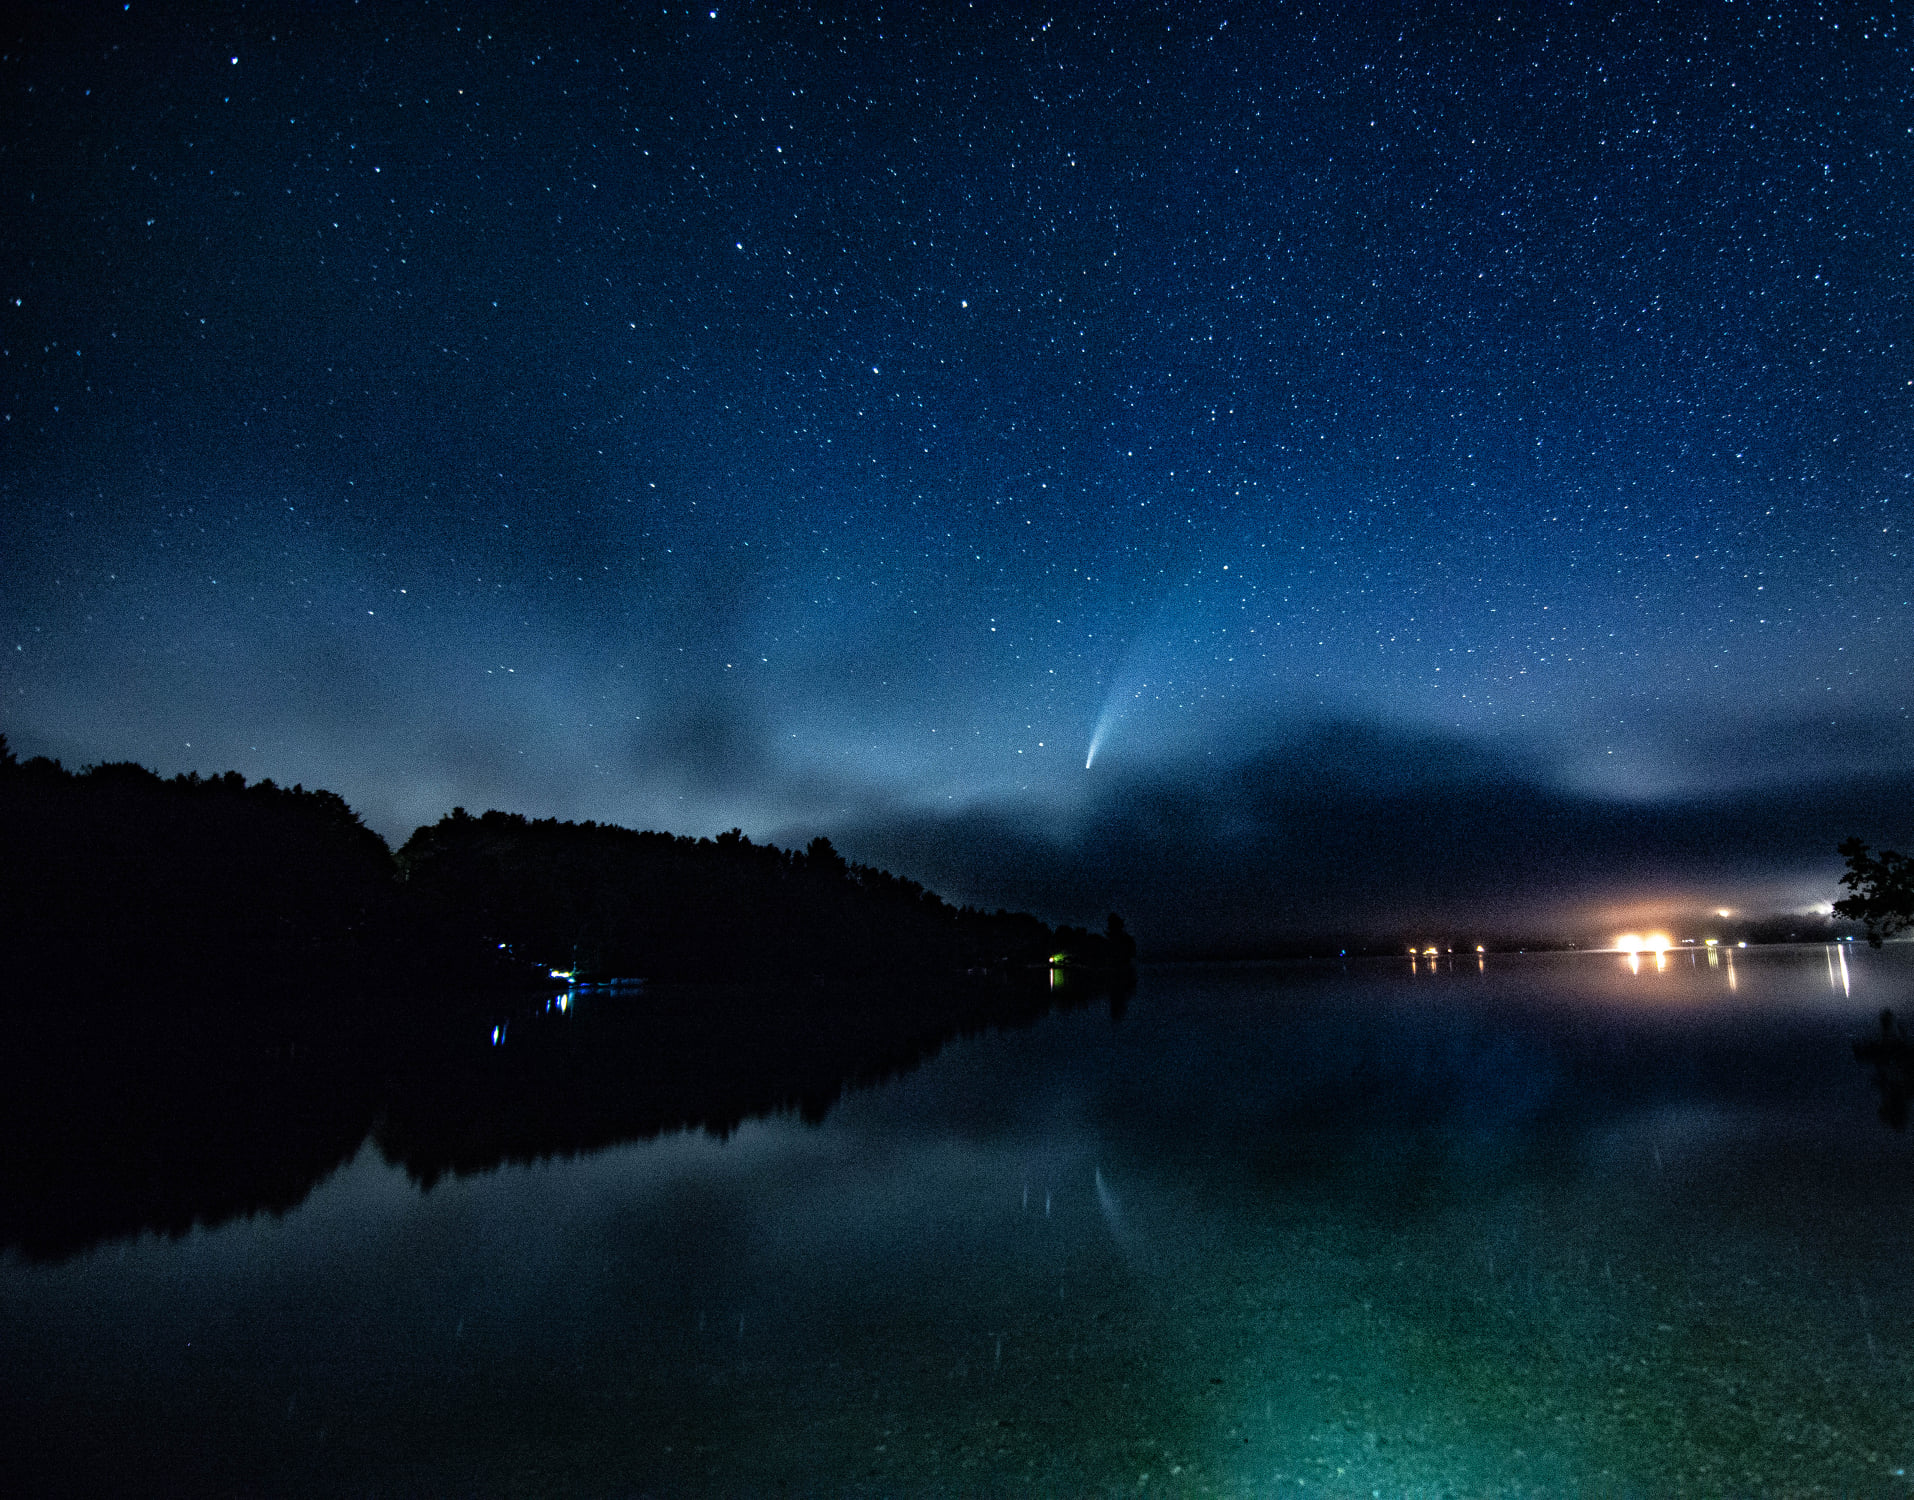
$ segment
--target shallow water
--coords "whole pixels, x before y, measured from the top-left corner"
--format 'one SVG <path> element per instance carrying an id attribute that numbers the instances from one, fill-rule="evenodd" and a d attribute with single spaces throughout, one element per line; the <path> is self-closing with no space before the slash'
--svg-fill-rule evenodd
<path id="1" fill-rule="evenodd" d="M 845 1095 L 820 1125 L 787 1114 L 749 1120 L 725 1139 L 690 1132 L 419 1185 L 369 1141 L 294 1207 L 184 1234 L 122 1238 L 52 1263 L 0 1260 L 0 1371 L 13 1469 L 30 1491 L 369 1494 L 1907 1495 L 1914 1444 L 1914 1143 L 1882 1123 L 1870 1074 L 1850 1053 L 1887 1005 L 1914 1021 L 1914 952 L 1812 948 L 1673 955 L 1665 968 L 1591 955 L 1467 957 L 1412 971 L 1409 961 L 1146 971 L 1127 1007 L 1056 1012 L 1027 1028 L 957 1041 L 913 1073 Z"/>

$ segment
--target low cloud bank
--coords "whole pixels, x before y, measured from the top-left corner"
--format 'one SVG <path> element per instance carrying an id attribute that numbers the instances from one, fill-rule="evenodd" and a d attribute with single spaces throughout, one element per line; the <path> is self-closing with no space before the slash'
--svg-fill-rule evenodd
<path id="1" fill-rule="evenodd" d="M 1663 909 L 1671 918 L 1725 904 L 1751 915 L 1795 909 L 1838 896 L 1836 843 L 1852 832 L 1876 842 L 1909 842 L 1914 776 L 1899 767 L 1873 774 L 1847 766 L 1825 776 L 1649 802 L 1613 799 L 1563 788 L 1542 763 L 1457 738 L 1403 733 L 1355 722 L 1316 725 L 1226 767 L 1209 762 L 1110 776 L 1066 834 L 1039 831 L 1038 817 L 1004 806 L 952 816 L 878 816 L 834 832 L 853 858 L 909 873 L 956 899 L 1078 917 L 1107 908 L 1123 911 L 1151 957 L 1272 953 L 1332 937 L 1380 941 L 1416 930 L 1509 939 L 1587 939 L 1618 912 Z"/>

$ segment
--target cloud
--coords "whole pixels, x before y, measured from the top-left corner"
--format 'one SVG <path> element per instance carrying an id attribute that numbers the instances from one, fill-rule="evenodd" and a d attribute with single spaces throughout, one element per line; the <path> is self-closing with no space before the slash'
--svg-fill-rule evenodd
<path id="1" fill-rule="evenodd" d="M 1705 906 L 1834 892 L 1835 846 L 1847 833 L 1906 842 L 1914 774 L 1841 767 L 1823 777 L 1648 804 L 1565 789 L 1542 761 L 1468 740 L 1345 721 L 1304 726 L 1228 766 L 1204 760 L 1108 780 L 1068 835 L 1046 834 L 1007 805 L 948 817 L 873 818 L 841 832 L 840 842 L 854 857 L 907 871 L 954 899 L 1017 906 L 1076 921 L 1120 909 L 1158 954 L 1264 950 L 1317 935 L 1391 936 L 1413 927 L 1466 925 L 1486 936 L 1571 935 L 1599 911 L 1640 899 Z"/>
<path id="2" fill-rule="evenodd" d="M 770 773 L 770 731 L 756 712 L 738 700 L 706 696 L 688 701 L 658 705 L 639 719 L 631 736 L 629 753 L 632 773 L 644 785 L 678 789 L 704 797 L 734 795 L 763 782 Z"/>
<path id="3" fill-rule="evenodd" d="M 1701 787 L 1761 787 L 1892 773 L 1904 776 L 1914 771 L 1914 721 L 1903 711 L 1861 713 L 1835 711 L 1829 714 L 1765 719 L 1705 727 L 1703 731 L 1668 746 L 1663 755 L 1674 775 L 1687 785 Z"/>

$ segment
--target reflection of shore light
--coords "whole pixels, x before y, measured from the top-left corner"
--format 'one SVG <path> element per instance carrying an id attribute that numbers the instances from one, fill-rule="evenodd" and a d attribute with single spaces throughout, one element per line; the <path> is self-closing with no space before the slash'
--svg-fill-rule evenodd
<path id="1" fill-rule="evenodd" d="M 1639 951 L 1642 945 L 1642 940 L 1637 934 L 1622 934 L 1616 939 L 1615 947 L 1626 955 L 1626 962 L 1632 973 L 1640 973 Z"/>

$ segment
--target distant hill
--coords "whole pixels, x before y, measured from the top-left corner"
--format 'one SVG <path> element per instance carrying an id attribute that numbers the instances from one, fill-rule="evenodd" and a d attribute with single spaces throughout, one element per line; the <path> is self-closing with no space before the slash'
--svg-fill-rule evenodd
<path id="1" fill-rule="evenodd" d="M 800 852 L 754 843 L 735 829 L 712 840 L 491 812 L 475 819 L 459 808 L 439 823 L 417 830 L 397 855 L 414 916 L 432 933 L 464 934 L 588 977 L 635 975 L 681 980 L 742 979 L 1044 966 L 1053 960 L 1096 968 L 1128 966 L 1135 951 L 1117 918 L 1104 934 L 1049 926 L 1027 914 L 953 907 L 916 882 L 846 860 L 821 836 Z"/>
<path id="2" fill-rule="evenodd" d="M 1027 914 L 953 907 L 915 882 L 846 861 L 822 837 L 800 852 L 754 843 L 735 830 L 714 840 L 461 810 L 413 834 L 396 856 L 337 794 L 225 776 L 164 778 L 135 764 L 107 764 L 71 772 L 45 757 L 19 763 L 0 736 L 0 916 L 7 987 L 210 986 L 270 976 L 289 991 L 346 986 L 364 990 L 493 988 L 545 980 L 551 970 L 684 981 L 825 978 L 1067 965 L 1101 969 L 1128 967 L 1135 946 L 1114 915 L 1103 933 L 1052 927 Z"/>
<path id="3" fill-rule="evenodd" d="M 396 865 L 386 844 L 335 793 L 248 783 L 238 775 L 164 778 L 135 764 L 104 764 L 74 774 L 45 758 L 18 763 L 0 738 L 0 926 L 5 935 L 4 972 L 15 983 L 56 986 L 61 993 L 119 984 L 187 981 L 211 989 L 244 975 L 287 974 L 302 984 L 347 982 L 375 969 L 394 947 Z"/>

